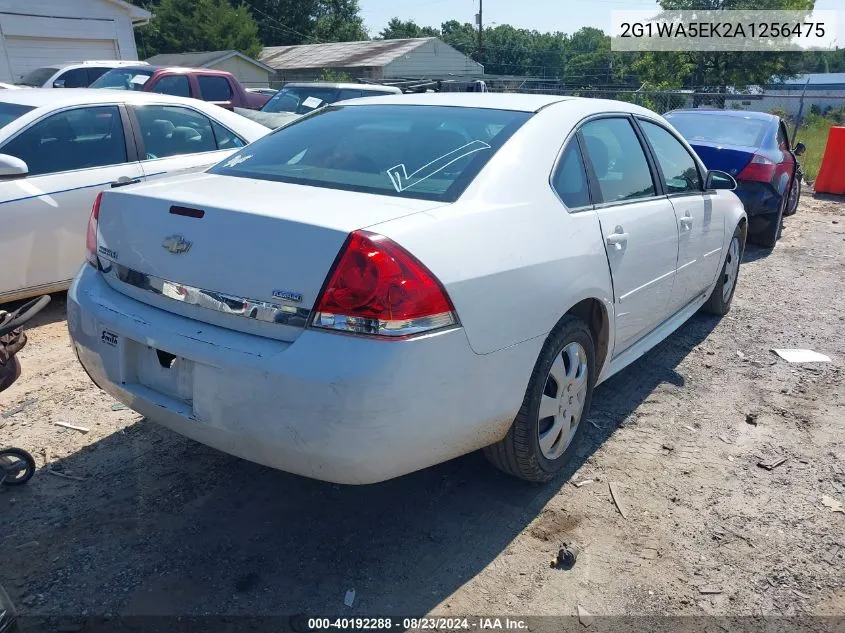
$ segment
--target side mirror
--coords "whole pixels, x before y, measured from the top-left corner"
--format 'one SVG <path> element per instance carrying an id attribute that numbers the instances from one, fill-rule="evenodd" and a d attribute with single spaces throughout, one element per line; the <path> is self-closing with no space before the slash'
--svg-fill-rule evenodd
<path id="1" fill-rule="evenodd" d="M 65 88 L 66 83 L 64 79 L 59 79 L 53 82 L 53 88 Z"/>
<path id="2" fill-rule="evenodd" d="M 806 149 L 806 146 L 802 143 L 799 142 L 794 148 L 793 151 L 796 156 L 800 156 L 805 153 Z"/>
<path id="3" fill-rule="evenodd" d="M 725 172 L 717 170 L 708 170 L 705 182 L 705 190 L 735 190 L 737 187 L 737 182 L 731 175 Z"/>
<path id="4" fill-rule="evenodd" d="M 27 164 L 22 160 L 13 156 L 4 154 L 0 154 L 0 179 L 12 179 L 26 176 L 29 172 Z"/>

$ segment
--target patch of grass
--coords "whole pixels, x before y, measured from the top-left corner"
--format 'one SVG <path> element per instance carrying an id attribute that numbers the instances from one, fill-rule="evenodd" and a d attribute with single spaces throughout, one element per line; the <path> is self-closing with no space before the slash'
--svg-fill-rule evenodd
<path id="1" fill-rule="evenodd" d="M 833 126 L 844 124 L 842 111 L 824 116 L 811 113 L 798 130 L 795 142 L 803 142 L 807 148 L 806 153 L 799 159 L 808 180 L 815 180 L 819 172 L 828 137 L 829 129 Z"/>

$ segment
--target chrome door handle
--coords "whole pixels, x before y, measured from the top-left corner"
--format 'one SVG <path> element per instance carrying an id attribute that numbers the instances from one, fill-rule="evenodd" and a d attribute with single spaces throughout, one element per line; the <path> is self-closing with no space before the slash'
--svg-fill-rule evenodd
<path id="1" fill-rule="evenodd" d="M 132 184 L 137 184 L 141 182 L 141 178 L 132 178 L 125 176 L 121 176 L 115 181 L 111 183 L 111 188 L 116 188 Z"/>
<path id="2" fill-rule="evenodd" d="M 624 232 L 621 226 L 617 226 L 615 232 L 606 236 L 606 243 L 608 246 L 612 246 L 617 250 L 621 250 L 628 240 L 628 234 Z"/>

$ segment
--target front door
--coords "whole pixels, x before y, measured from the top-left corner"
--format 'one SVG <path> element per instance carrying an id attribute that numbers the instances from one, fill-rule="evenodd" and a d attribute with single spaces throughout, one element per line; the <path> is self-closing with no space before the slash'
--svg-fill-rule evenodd
<path id="1" fill-rule="evenodd" d="M 724 219 L 720 210 L 715 209 L 710 196 L 704 193 L 703 176 L 695 159 L 678 139 L 667 129 L 652 121 L 639 118 L 638 122 L 653 152 L 664 189 L 674 209 L 679 232 L 679 245 L 677 275 L 669 305 L 670 312 L 678 311 L 706 291 L 714 282 L 723 257 Z"/>
<path id="2" fill-rule="evenodd" d="M 614 356 L 619 355 L 646 335 L 666 318 L 675 274 L 678 255 L 678 228 L 673 207 L 667 198 L 659 196 L 645 152 L 635 132 L 631 121 L 626 117 L 612 117 L 592 120 L 583 125 L 580 131 L 590 166 L 592 178 L 595 182 L 594 195 L 613 281 L 615 310 L 615 337 Z"/>
<path id="3" fill-rule="evenodd" d="M 0 153 L 12 155 L 24 160 L 30 169 L 28 177 L 0 182 L 0 218 L 3 228 L 0 240 L 5 265 L 0 268 L 0 298 L 21 293 L 27 289 L 55 288 L 70 280 L 85 260 L 85 236 L 92 205 L 98 193 L 120 178 L 137 179 L 142 173 L 138 161 L 128 161 L 123 123 L 118 106 L 98 106 L 68 109 L 49 116 L 31 125 L 0 148 Z"/>

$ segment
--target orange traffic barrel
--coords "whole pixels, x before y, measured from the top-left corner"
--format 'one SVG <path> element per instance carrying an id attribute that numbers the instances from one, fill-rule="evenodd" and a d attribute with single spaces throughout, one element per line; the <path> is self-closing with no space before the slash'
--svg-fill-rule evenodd
<path id="1" fill-rule="evenodd" d="M 820 169 L 814 185 L 815 192 L 845 195 L 845 127 L 831 127 Z"/>

